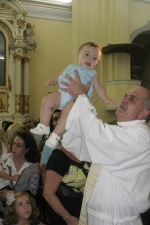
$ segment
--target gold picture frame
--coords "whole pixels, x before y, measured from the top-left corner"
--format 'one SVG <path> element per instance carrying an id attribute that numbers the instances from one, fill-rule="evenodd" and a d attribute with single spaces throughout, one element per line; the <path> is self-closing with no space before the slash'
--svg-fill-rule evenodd
<path id="1" fill-rule="evenodd" d="M 8 112 L 8 92 L 4 91 L 0 91 L 0 112 Z"/>

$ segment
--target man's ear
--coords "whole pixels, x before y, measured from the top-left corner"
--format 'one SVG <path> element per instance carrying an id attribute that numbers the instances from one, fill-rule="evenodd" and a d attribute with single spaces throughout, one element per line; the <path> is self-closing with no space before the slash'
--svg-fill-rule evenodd
<path id="1" fill-rule="evenodd" d="M 143 109 L 139 114 L 138 118 L 141 120 L 144 119 L 146 119 L 149 114 L 150 116 L 150 110 L 146 109 Z"/>

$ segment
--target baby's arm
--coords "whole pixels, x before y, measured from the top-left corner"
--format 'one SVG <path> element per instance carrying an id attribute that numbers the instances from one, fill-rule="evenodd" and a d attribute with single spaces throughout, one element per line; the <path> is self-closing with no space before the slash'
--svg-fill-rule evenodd
<path id="1" fill-rule="evenodd" d="M 15 174 L 14 176 L 11 176 L 4 172 L 0 171 L 0 177 L 7 180 L 17 181 L 19 178 L 19 174 Z"/>
<path id="2" fill-rule="evenodd" d="M 62 74 L 60 73 L 58 74 L 57 74 L 47 81 L 46 80 L 45 86 L 53 86 L 58 84 L 58 77 Z"/>
<path id="3" fill-rule="evenodd" d="M 115 104 L 116 102 L 116 100 L 110 99 L 108 97 L 104 89 L 100 83 L 98 79 L 98 76 L 97 75 L 93 76 L 93 78 L 94 88 L 96 92 L 100 99 L 102 99 L 106 105 Z"/>

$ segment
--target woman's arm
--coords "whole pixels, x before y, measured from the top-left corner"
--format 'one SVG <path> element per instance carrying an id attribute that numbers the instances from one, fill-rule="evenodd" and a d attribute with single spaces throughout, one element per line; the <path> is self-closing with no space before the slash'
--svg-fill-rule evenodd
<path id="1" fill-rule="evenodd" d="M 15 174 L 14 176 L 11 176 L 4 172 L 0 171 L 0 177 L 7 180 L 16 181 L 19 179 L 19 174 Z"/>
<path id="2" fill-rule="evenodd" d="M 62 178 L 62 176 L 57 173 L 56 172 L 51 170 L 47 170 L 45 179 L 43 195 L 46 200 L 54 211 L 64 219 L 68 225 L 77 225 L 78 223 L 78 218 L 75 217 L 70 215 L 69 213 L 64 207 L 61 203 L 57 196 L 56 197 L 56 192 L 61 182 Z"/>

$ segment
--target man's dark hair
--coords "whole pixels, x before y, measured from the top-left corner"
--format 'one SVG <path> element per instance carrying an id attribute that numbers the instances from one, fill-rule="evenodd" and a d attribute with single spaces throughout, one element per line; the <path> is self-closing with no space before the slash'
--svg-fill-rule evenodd
<path id="1" fill-rule="evenodd" d="M 63 110 L 55 109 L 53 112 L 53 114 L 50 121 L 50 133 L 52 133 L 54 129 L 53 120 L 53 115 L 57 112 L 61 112 Z"/>

